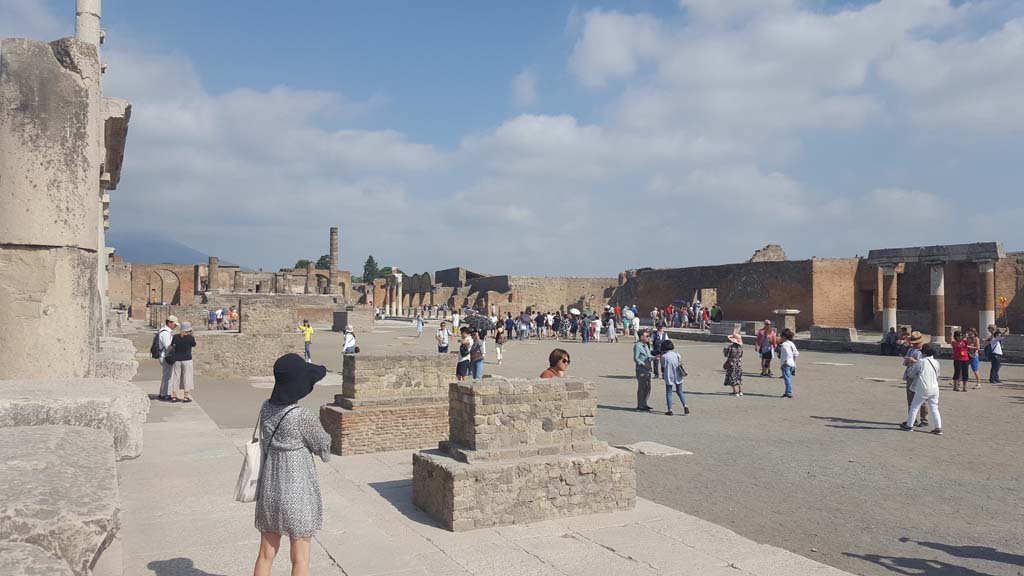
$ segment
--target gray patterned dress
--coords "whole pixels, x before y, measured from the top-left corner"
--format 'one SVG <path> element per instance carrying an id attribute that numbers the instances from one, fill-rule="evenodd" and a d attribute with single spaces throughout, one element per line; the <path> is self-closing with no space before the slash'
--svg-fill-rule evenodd
<path id="1" fill-rule="evenodd" d="M 261 409 L 260 416 L 265 460 L 261 471 L 257 494 L 255 526 L 260 531 L 282 534 L 294 538 L 311 537 L 322 528 L 322 502 L 317 472 L 311 453 L 319 456 L 325 463 L 330 457 L 330 437 L 324 430 L 318 418 L 302 407 L 294 408 L 282 421 L 282 416 L 296 405 L 278 406 L 265 401 Z M 270 446 L 270 437 L 281 422 Z"/>

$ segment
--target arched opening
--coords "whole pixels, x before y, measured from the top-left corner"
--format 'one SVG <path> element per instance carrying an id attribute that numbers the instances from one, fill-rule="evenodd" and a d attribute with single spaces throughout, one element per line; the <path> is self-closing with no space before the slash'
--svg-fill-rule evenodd
<path id="1" fill-rule="evenodd" d="M 181 298 L 181 284 L 177 274 L 169 270 L 163 269 L 158 269 L 150 272 L 148 280 L 148 303 L 161 303 L 173 305 L 179 305 Z"/>

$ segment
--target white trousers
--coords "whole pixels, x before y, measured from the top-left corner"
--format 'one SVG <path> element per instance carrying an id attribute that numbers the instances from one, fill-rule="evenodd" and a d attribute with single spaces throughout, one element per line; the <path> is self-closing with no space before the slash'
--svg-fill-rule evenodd
<path id="1" fill-rule="evenodd" d="M 911 427 L 914 425 L 915 417 L 923 404 L 927 402 L 929 412 L 934 424 L 934 428 L 942 428 L 940 413 L 938 407 L 938 395 L 925 397 L 919 393 L 915 393 L 908 414 L 906 424 Z"/>

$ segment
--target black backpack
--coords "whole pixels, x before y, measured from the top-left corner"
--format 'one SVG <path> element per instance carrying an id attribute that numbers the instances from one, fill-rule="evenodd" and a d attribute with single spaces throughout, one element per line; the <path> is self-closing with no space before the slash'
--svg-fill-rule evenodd
<path id="1" fill-rule="evenodd" d="M 150 350 L 150 354 L 153 359 L 160 359 L 161 351 L 159 339 L 160 331 L 158 331 L 154 336 L 151 345 Z"/>

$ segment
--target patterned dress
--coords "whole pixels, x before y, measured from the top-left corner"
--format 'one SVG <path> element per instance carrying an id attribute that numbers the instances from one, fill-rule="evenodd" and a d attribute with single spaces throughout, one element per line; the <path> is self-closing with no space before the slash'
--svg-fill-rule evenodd
<path id="1" fill-rule="evenodd" d="M 727 359 L 729 366 L 725 373 L 725 377 L 724 386 L 742 386 L 742 365 L 743 347 L 737 344 L 733 343 L 723 349 L 723 354 Z"/>
<path id="2" fill-rule="evenodd" d="M 257 492 L 255 527 L 262 532 L 272 532 L 295 538 L 311 537 L 322 528 L 322 502 L 317 472 L 311 453 L 319 456 L 325 463 L 330 457 L 330 437 L 324 430 L 318 418 L 303 407 L 273 405 L 267 400 L 262 406 L 260 414 L 262 431 L 264 460 Z M 292 408 L 291 412 L 282 420 L 282 416 Z M 275 427 L 277 431 L 271 443 Z"/>

